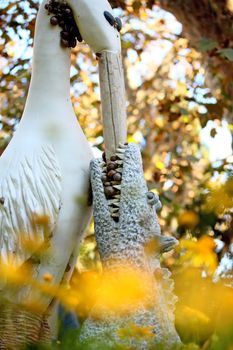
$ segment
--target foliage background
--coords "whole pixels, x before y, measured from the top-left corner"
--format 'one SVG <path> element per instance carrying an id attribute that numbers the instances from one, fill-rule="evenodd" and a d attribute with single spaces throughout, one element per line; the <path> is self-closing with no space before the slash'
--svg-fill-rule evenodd
<path id="1" fill-rule="evenodd" d="M 181 297 L 177 309 L 177 323 L 181 333 L 185 322 L 191 322 L 183 337 L 188 341 L 194 340 L 202 345 L 209 341 L 219 323 L 220 314 L 226 312 L 224 302 L 225 285 L 231 284 L 233 223 L 232 218 L 232 194 L 233 190 L 232 169 L 231 135 L 233 128 L 232 114 L 233 79 L 233 2 L 224 0 L 156 1 L 117 0 L 111 2 L 115 9 L 116 14 L 122 17 L 124 24 L 122 35 L 123 63 L 125 68 L 128 118 L 128 140 L 141 144 L 146 178 L 151 189 L 159 193 L 163 206 L 160 216 L 160 223 L 164 234 L 171 234 L 180 239 L 180 247 L 172 254 L 167 255 L 162 262 L 173 270 L 176 282 L 176 293 Z M 30 79 L 32 50 L 35 19 L 39 4 L 39 0 L 0 0 L 0 155 L 13 135 L 22 114 Z M 73 105 L 79 121 L 87 137 L 93 146 L 103 151 L 103 146 L 97 62 L 86 45 L 82 44 L 72 50 L 71 89 Z M 98 259 L 91 226 L 86 240 L 81 249 L 81 255 L 78 265 L 80 271 L 95 266 Z M 221 134 L 222 127 L 227 132 L 228 140 L 222 137 L 222 148 L 230 148 L 222 157 L 211 157 L 207 146 Z M 223 281 L 224 285 L 219 286 L 213 291 L 213 279 Z M 201 324 L 204 331 L 200 334 L 197 324 Z M 209 300 L 214 295 L 214 305 L 210 305 Z"/>

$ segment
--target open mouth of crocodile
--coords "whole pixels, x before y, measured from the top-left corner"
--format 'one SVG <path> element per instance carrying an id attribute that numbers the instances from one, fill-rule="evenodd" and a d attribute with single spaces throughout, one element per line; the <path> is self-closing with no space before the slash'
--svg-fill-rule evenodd
<path id="1" fill-rule="evenodd" d="M 133 241 L 137 241 L 141 244 L 146 244 L 155 241 L 157 247 L 154 251 L 166 252 L 172 249 L 178 243 L 175 238 L 168 236 L 162 236 L 156 213 L 161 207 L 159 196 L 153 192 L 149 191 L 144 177 L 141 154 L 140 150 L 138 146 L 130 143 L 131 144 L 119 144 L 114 155 L 107 159 L 104 152 L 102 159 L 96 159 L 91 162 L 91 179 L 93 194 L 94 216 L 95 226 L 98 238 L 100 242 L 104 242 L 104 246 L 108 244 L 108 240 L 112 233 L 121 232 L 123 237 L 128 235 L 128 242 Z M 115 226 L 112 221 L 116 222 Z"/>
<path id="2" fill-rule="evenodd" d="M 116 154 L 110 157 L 110 159 L 108 162 L 106 159 L 105 153 L 103 153 L 102 174 L 102 180 L 104 188 L 104 192 L 107 200 L 109 209 L 112 217 L 117 223 L 119 220 L 119 210 L 121 194 L 121 185 L 123 169 L 124 157 L 125 152 L 127 148 L 128 143 L 122 144 L 120 143 L 116 150 Z"/>

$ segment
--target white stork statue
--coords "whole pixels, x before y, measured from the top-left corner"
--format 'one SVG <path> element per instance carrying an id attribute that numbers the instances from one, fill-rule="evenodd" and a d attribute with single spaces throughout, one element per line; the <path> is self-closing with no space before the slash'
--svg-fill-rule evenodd
<path id="1" fill-rule="evenodd" d="M 62 281 L 68 264 L 71 273 L 77 254 L 77 248 L 88 224 L 91 214 L 91 207 L 83 204 L 83 199 L 87 200 L 89 183 L 89 166 L 92 155 L 90 147 L 77 121 L 70 98 L 70 49 L 60 46 L 60 30 L 58 26 L 52 26 L 45 6 L 50 0 L 45 0 L 41 4 L 37 18 L 34 43 L 32 76 L 24 112 L 20 123 L 10 143 L 0 158 L 0 257 L 2 263 L 9 263 L 19 267 L 28 261 L 32 261 L 34 278 L 40 281 L 46 273 L 53 277 L 53 283 L 58 284 Z M 18 292 L 12 291 L 6 280 L 2 282 L 0 287 L 1 294 L 7 301 L 0 309 L 0 349 L 16 348 L 27 341 L 43 340 L 43 324 L 42 315 L 37 317 L 28 311 L 24 311 L 13 304 L 21 305 L 32 293 L 30 287 L 21 288 Z M 74 18 L 84 39 L 88 43 L 95 53 L 109 51 L 116 53 L 120 53 L 120 45 L 119 34 L 115 26 L 110 26 L 104 15 L 105 10 L 111 14 L 112 10 L 107 0 L 65 0 L 67 4 L 73 12 Z M 40 260 L 34 259 L 36 251 L 26 251 L 22 241 L 26 239 L 47 241 L 50 248 L 49 254 L 40 256 Z M 48 228 L 42 225 L 36 226 L 34 218 L 48 217 Z M 45 313 L 52 300 L 52 297 L 42 298 Z"/>

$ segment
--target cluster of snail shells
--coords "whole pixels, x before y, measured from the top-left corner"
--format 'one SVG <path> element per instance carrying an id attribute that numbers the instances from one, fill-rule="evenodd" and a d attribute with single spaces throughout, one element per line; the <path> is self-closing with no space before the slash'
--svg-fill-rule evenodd
<path id="1" fill-rule="evenodd" d="M 50 0 L 46 5 L 45 3 L 45 8 L 48 12 L 49 16 L 50 14 L 54 15 L 50 18 L 50 23 L 54 26 L 58 25 L 62 29 L 60 33 L 60 43 L 62 47 L 67 48 L 73 48 L 77 46 L 77 41 L 82 42 L 83 40 L 75 21 L 72 10 L 68 4 L 64 1 Z"/>
<path id="2" fill-rule="evenodd" d="M 121 184 L 123 167 L 124 153 L 126 148 L 126 144 L 119 144 L 115 155 L 111 156 L 109 161 L 106 160 L 105 152 L 103 155 L 103 161 L 102 170 L 102 180 L 104 187 L 104 192 L 108 203 L 112 218 L 117 222 L 119 218 L 119 208 L 121 188 Z"/>

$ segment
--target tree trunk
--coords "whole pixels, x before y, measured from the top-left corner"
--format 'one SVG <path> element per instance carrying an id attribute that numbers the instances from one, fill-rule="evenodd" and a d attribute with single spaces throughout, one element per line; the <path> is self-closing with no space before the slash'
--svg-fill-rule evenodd
<path id="1" fill-rule="evenodd" d="M 220 87 L 221 93 L 215 96 L 220 99 L 224 96 L 226 97 L 224 104 L 228 111 L 232 108 L 230 102 L 233 97 L 233 86 L 232 82 L 233 76 L 233 62 L 222 55 L 220 50 L 225 49 L 233 48 L 233 28 L 232 24 L 233 18 L 233 0 L 160 0 L 156 1 L 152 0 L 146 0 L 143 4 L 137 0 L 133 0 L 132 5 L 135 15 L 143 7 L 150 9 L 156 4 L 165 10 L 173 13 L 177 20 L 181 22 L 183 26 L 183 36 L 190 40 L 190 46 L 200 50 L 200 41 L 204 38 L 216 41 L 216 48 L 203 54 L 203 60 L 207 73 L 207 83 L 212 90 L 212 93 L 215 94 L 215 89 Z M 112 6 L 126 9 L 128 5 L 124 0 L 110 0 Z"/>

